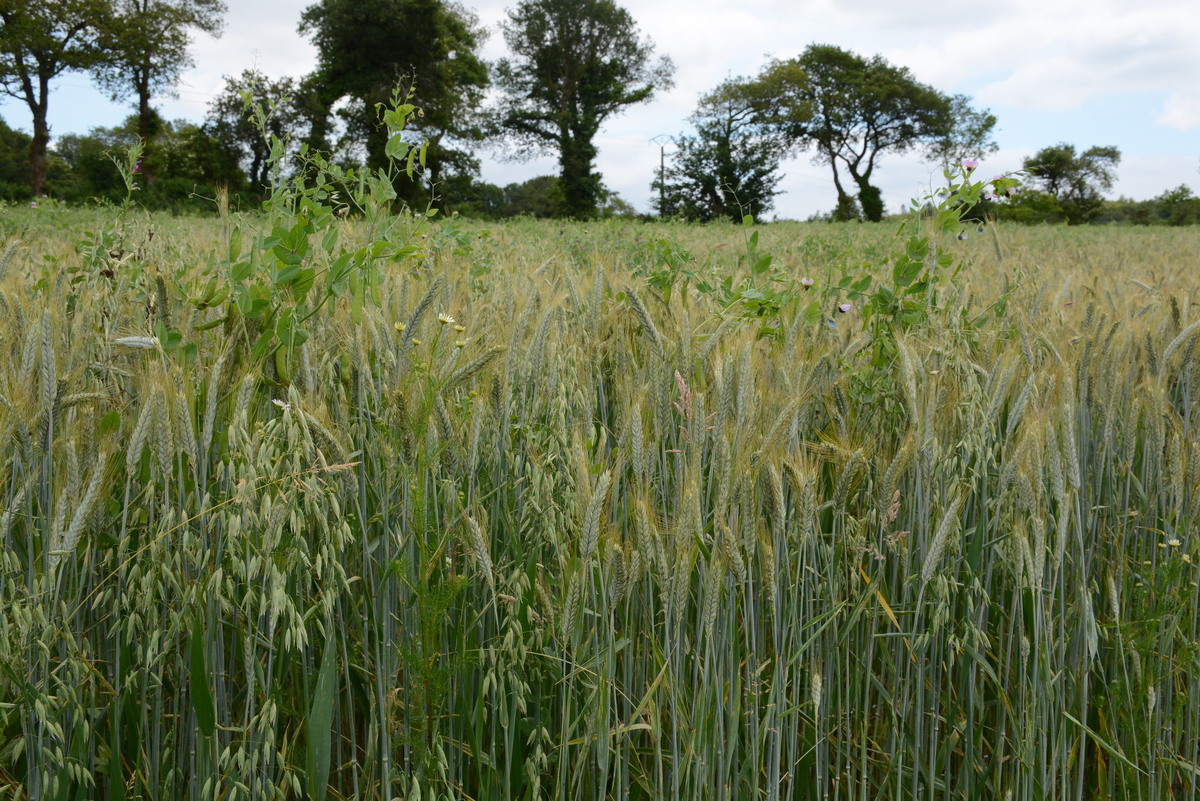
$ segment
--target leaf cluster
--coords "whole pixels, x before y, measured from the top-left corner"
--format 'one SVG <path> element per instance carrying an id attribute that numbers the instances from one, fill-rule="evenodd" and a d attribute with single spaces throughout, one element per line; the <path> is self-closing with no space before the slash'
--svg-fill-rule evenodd
<path id="1" fill-rule="evenodd" d="M 678 138 L 670 169 L 659 176 L 652 186 L 660 195 L 659 215 L 705 222 L 722 218 L 737 222 L 748 212 L 760 216 L 771 208 L 773 198 L 778 194 L 779 164 L 789 147 L 788 139 L 773 122 L 781 101 L 770 86 L 763 83 L 730 79 L 703 97 L 691 118 L 696 134 Z"/>

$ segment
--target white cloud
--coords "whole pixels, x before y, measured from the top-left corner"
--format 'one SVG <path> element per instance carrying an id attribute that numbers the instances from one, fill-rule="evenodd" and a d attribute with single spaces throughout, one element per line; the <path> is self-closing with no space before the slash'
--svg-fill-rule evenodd
<path id="1" fill-rule="evenodd" d="M 1200 80 L 1189 87 L 1169 93 L 1164 103 L 1161 115 L 1155 120 L 1158 124 L 1182 131 L 1190 131 L 1200 128 Z"/>

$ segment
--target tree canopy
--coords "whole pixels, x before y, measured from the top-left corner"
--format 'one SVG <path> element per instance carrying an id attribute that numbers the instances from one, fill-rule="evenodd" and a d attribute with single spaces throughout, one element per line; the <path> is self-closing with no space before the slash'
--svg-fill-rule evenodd
<path id="1" fill-rule="evenodd" d="M 98 27 L 107 9 L 101 0 L 60 0 L 52 5 L 38 0 L 0 0 L 0 90 L 26 104 L 32 116 L 33 131 L 30 143 L 30 186 L 34 196 L 42 194 L 46 177 L 46 151 L 51 137 L 47 120 L 51 81 L 65 71 L 89 69 L 100 60 L 102 53 L 97 40 Z"/>
<path id="2" fill-rule="evenodd" d="M 253 187 L 261 190 L 269 185 L 269 137 L 277 137 L 282 140 L 299 138 L 304 117 L 294 99 L 297 89 L 296 82 L 290 78 L 272 80 L 251 70 L 245 70 L 239 77 L 226 77 L 225 88 L 210 102 L 207 124 L 212 133 L 238 152 Z M 261 132 L 247 113 L 246 97 L 261 105 L 268 114 L 266 130 Z"/>
<path id="3" fill-rule="evenodd" d="M 1079 154 L 1073 144 L 1061 143 L 1043 149 L 1024 160 L 1024 169 L 1045 194 L 1051 198 L 1058 209 L 1057 216 L 1073 224 L 1087 222 L 1099 215 L 1103 202 L 1102 192 L 1112 188 L 1115 178 L 1115 169 L 1121 158 L 1119 148 L 1112 146 L 1094 146 Z"/>
<path id="4" fill-rule="evenodd" d="M 596 215 L 602 192 L 601 176 L 593 171 L 597 151 L 593 140 L 606 120 L 631 105 L 643 102 L 672 85 L 673 63 L 665 56 L 655 60 L 653 42 L 642 39 L 630 13 L 610 0 L 521 0 L 501 28 L 513 56 L 496 64 L 496 82 L 502 94 L 495 121 L 500 137 L 511 146 L 516 157 L 557 151 L 565 211 L 570 217 L 585 218 Z"/>
<path id="5" fill-rule="evenodd" d="M 780 176 L 778 170 L 780 161 L 787 149 L 787 140 L 770 122 L 780 99 L 767 84 L 731 78 L 703 97 L 691 119 L 696 131 L 695 136 L 683 136 L 676 140 L 677 149 L 672 159 L 672 166 L 651 185 L 661 196 L 659 215 L 702 221 L 724 218 L 738 221 L 748 212 L 759 216 L 771 208 Z"/>
<path id="6" fill-rule="evenodd" d="M 103 53 L 93 68 L 97 81 L 117 100 L 133 97 L 137 100 L 138 134 L 148 149 L 153 147 L 156 115 L 152 113 L 151 100 L 156 95 L 172 93 L 183 72 L 194 65 L 189 49 L 192 29 L 216 36 L 221 34 L 226 6 L 223 0 L 109 0 L 108 9 L 99 27 L 98 41 Z M 153 170 L 145 169 L 144 178 L 149 184 L 154 178 Z"/>
<path id="7" fill-rule="evenodd" d="M 948 96 L 916 80 L 907 68 L 894 66 L 878 55 L 868 58 L 832 45 L 810 45 L 797 59 L 771 62 L 757 80 L 788 87 L 776 121 L 798 149 L 813 148 L 817 162 L 830 166 L 838 198 L 836 220 L 854 217 L 854 198 L 843 181 L 842 169 L 857 188 L 857 199 L 867 220 L 880 220 L 884 211 L 880 190 L 870 182 L 882 154 L 923 149 L 927 157 L 942 161 L 995 149 L 990 138 L 996 119 L 988 113 L 973 111 L 966 96 Z"/>
<path id="8" fill-rule="evenodd" d="M 386 130 L 380 125 L 376 105 L 387 101 L 397 86 L 412 90 L 411 101 L 423 112 L 409 121 L 411 130 L 428 141 L 426 164 L 430 183 L 438 183 L 444 171 L 475 173 L 479 166 L 466 146 L 483 138 L 480 116 L 484 90 L 489 84 L 487 64 L 476 54 L 486 35 L 474 14 L 458 4 L 436 0 L 321 0 L 304 10 L 299 31 L 311 36 L 318 52 L 318 66 L 310 85 L 325 108 L 326 117 L 338 99 L 350 97 L 357 101 L 343 112 L 350 135 L 365 142 L 369 167 L 385 165 Z"/>

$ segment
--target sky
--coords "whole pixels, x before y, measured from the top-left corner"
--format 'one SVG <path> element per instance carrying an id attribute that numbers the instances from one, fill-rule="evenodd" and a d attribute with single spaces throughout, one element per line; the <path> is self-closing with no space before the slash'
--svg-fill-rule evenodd
<path id="1" fill-rule="evenodd" d="M 955 0 L 857 0 L 853 3 L 813 0 L 623 0 L 644 36 L 675 63 L 674 88 L 609 120 L 599 134 L 597 167 L 606 185 L 641 211 L 651 210 L 651 183 L 659 165 L 661 141 L 670 159 L 670 137 L 691 131 L 687 120 L 700 96 L 728 78 L 755 75 L 769 59 L 797 57 L 809 43 L 831 44 L 869 56 L 878 54 L 944 93 L 964 93 L 996 115 L 999 152 L 984 159 L 982 171 L 998 173 L 1019 169 L 1023 159 L 1044 147 L 1067 141 L 1082 150 L 1095 145 L 1119 147 L 1122 155 L 1111 197 L 1150 198 L 1184 183 L 1200 193 L 1200 18 L 1193 0 L 1011 0 L 993 4 L 964 4 Z M 315 48 L 296 31 L 301 12 L 314 0 L 229 0 L 223 36 L 195 35 L 192 50 L 196 66 L 184 75 L 175 97 L 159 97 L 154 102 L 166 118 L 202 121 L 210 99 L 224 86 L 224 77 L 252 67 L 269 77 L 302 76 L 315 68 Z M 134 109 L 128 104 L 113 102 L 83 74 L 65 74 L 53 84 L 49 113 L 52 135 L 117 125 Z M 835 197 L 830 170 L 803 153 L 785 162 L 773 216 L 801 220 L 834 207 Z M 874 177 L 890 212 L 938 184 L 940 171 L 914 154 L 883 157 Z M 483 151 L 482 179 L 500 185 L 558 172 L 553 155 L 524 162 L 507 161 L 501 152 Z M 461 0 L 490 32 L 481 54 L 489 61 L 506 56 L 499 25 L 517 0 Z M 13 99 L 0 103 L 0 114 L 13 128 L 31 129 L 29 110 Z"/>

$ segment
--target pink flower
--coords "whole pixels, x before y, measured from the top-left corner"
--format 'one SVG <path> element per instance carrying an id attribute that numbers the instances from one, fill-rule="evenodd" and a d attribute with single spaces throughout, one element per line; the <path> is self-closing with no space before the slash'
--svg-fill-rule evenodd
<path id="1" fill-rule="evenodd" d="M 961 162 L 961 166 L 965 169 L 966 172 L 970 173 L 979 166 L 979 161 L 974 159 L 968 159 Z"/>
<path id="2" fill-rule="evenodd" d="M 844 314 L 849 312 L 852 308 L 852 304 L 848 303 L 843 303 L 838 306 L 837 309 L 839 312 Z"/>
<path id="3" fill-rule="evenodd" d="M 810 277 L 805 277 L 800 280 L 800 283 L 806 292 L 808 290 L 814 285 L 814 280 Z"/>

